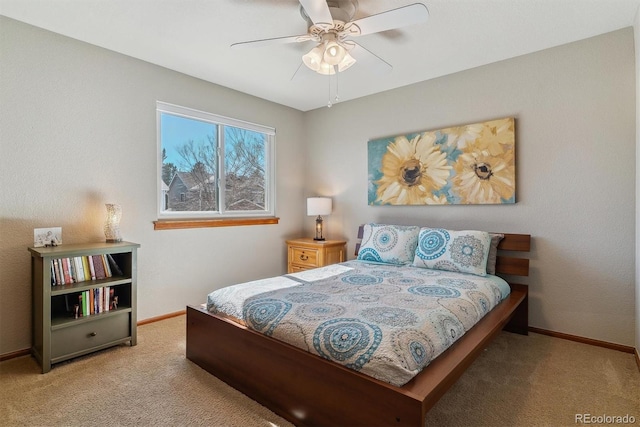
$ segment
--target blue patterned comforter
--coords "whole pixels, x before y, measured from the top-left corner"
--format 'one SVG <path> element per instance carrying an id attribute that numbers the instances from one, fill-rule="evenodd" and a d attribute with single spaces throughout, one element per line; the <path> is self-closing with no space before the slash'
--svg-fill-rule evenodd
<path id="1" fill-rule="evenodd" d="M 210 312 L 232 317 L 257 331 L 396 386 L 405 384 L 460 337 L 509 294 L 510 288 L 504 280 L 495 276 L 480 277 L 468 274 L 350 260 L 344 263 L 220 289 L 209 294 L 207 307 Z"/>

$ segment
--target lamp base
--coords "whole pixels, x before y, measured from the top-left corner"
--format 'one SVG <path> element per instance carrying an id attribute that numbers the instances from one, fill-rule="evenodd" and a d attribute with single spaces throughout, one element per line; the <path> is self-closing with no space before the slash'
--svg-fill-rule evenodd
<path id="1" fill-rule="evenodd" d="M 117 238 L 119 239 L 106 239 L 106 243 L 117 243 L 122 242 L 122 238 Z"/>
<path id="2" fill-rule="evenodd" d="M 319 214 L 316 220 L 316 224 L 315 229 L 316 231 L 314 239 L 316 241 L 323 241 L 325 240 L 323 236 L 323 220 L 322 218 Z"/>

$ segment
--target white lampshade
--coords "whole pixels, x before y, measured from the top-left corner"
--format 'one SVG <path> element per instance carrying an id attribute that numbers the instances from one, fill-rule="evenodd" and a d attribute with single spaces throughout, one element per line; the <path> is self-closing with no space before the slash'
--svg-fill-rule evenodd
<path id="1" fill-rule="evenodd" d="M 327 43 L 323 56 L 323 60 L 330 65 L 338 65 L 343 59 L 346 53 L 346 49 L 339 44 L 335 41 L 331 41 Z"/>
<path id="2" fill-rule="evenodd" d="M 335 67 L 323 61 L 320 64 L 319 68 L 315 71 L 320 74 L 323 75 L 334 75 L 335 73 Z"/>
<path id="3" fill-rule="evenodd" d="M 344 56 L 342 60 L 338 65 L 338 71 L 340 72 L 344 71 L 349 68 L 356 63 L 356 60 L 347 52 Z"/>
<path id="4" fill-rule="evenodd" d="M 302 57 L 304 64 L 309 68 L 314 71 L 318 72 L 321 66 L 323 53 L 323 45 L 318 45 Z"/>
<path id="5" fill-rule="evenodd" d="M 328 215 L 332 212 L 332 199 L 324 197 L 314 197 L 310 198 L 307 198 L 307 216 Z"/>

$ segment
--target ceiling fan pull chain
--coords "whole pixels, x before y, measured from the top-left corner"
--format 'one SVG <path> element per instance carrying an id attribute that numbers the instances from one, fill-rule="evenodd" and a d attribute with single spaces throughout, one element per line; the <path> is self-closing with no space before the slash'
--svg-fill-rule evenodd
<path id="1" fill-rule="evenodd" d="M 331 94 L 331 75 L 329 75 L 328 82 L 329 82 L 328 87 L 329 90 L 328 95 L 328 102 L 327 107 L 330 108 L 332 107 Z"/>
<path id="2" fill-rule="evenodd" d="M 328 96 L 329 100 L 327 106 L 329 108 L 331 108 L 333 104 L 331 98 L 332 98 L 331 87 L 332 78 L 335 77 L 335 96 L 334 100 L 336 104 L 339 100 L 338 87 L 339 76 L 338 78 L 339 73 L 337 69 L 337 66 L 333 66 L 333 67 L 335 71 L 333 74 L 329 74 L 329 92 Z"/>

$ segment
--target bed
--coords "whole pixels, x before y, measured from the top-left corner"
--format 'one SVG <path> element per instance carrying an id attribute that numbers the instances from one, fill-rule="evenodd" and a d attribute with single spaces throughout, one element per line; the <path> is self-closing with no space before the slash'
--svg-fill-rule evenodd
<path id="1" fill-rule="evenodd" d="M 331 425 L 368 426 L 375 425 L 422 426 L 427 412 L 457 379 L 494 337 L 503 329 L 527 335 L 528 327 L 528 292 L 526 286 L 509 281 L 510 292 L 463 335 L 410 380 L 402 385 L 395 385 L 287 343 L 250 328 L 228 315 L 211 313 L 206 308 L 191 306 L 187 307 L 187 358 L 222 380 L 296 425 Z M 529 275 L 529 260 L 522 255 L 530 250 L 530 235 L 505 233 L 497 246 L 498 252 L 495 262 L 495 274 L 507 278 Z M 360 249 L 358 244 L 356 251 L 362 257 L 368 248 Z M 359 237 L 365 232 L 361 226 Z M 348 261 L 345 267 L 354 267 Z"/>

